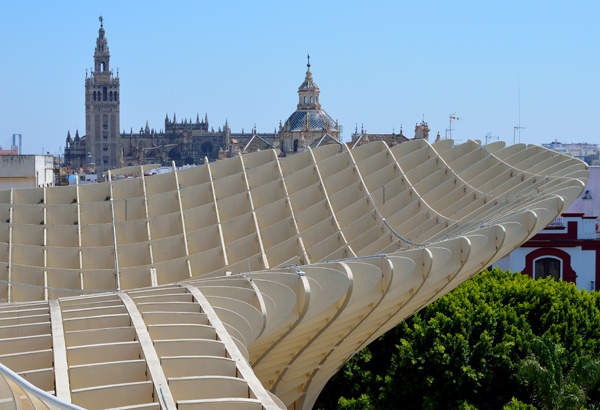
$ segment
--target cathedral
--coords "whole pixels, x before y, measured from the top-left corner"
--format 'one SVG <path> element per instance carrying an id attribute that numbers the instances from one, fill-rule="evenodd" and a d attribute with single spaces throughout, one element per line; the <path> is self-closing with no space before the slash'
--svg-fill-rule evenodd
<path id="1" fill-rule="evenodd" d="M 227 121 L 215 131 L 213 127 L 209 127 L 208 116 L 177 120 L 174 113 L 171 119 L 167 113 L 164 128 L 158 131 L 150 128 L 148 122 L 136 132 L 120 130 L 120 82 L 118 70 L 115 76 L 110 67 L 110 54 L 103 22 L 101 17 L 94 55 L 94 66 L 89 76 L 86 71 L 85 86 L 85 135 L 80 137 L 78 129 L 73 137 L 67 132 L 64 156 L 65 163 L 74 169 L 90 166 L 98 173 L 121 167 L 151 163 L 170 165 L 173 160 L 177 166 L 203 163 L 263 149 L 277 149 L 284 156 L 326 144 L 340 144 L 340 126 L 321 107 L 319 100 L 320 90 L 312 78 L 309 55 L 305 80 L 298 89 L 299 101 L 297 108 L 284 123 L 279 125 L 279 130 L 272 133 L 258 133 L 254 128 L 250 132 L 232 133 Z"/>

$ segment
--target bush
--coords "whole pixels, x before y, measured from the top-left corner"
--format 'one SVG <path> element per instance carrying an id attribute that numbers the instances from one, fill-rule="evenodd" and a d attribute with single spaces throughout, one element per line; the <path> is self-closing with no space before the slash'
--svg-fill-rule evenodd
<path id="1" fill-rule="evenodd" d="M 572 284 L 548 279 L 535 281 L 524 275 L 494 269 L 482 273 L 411 317 L 383 336 L 349 361 L 343 369 L 328 383 L 315 406 L 322 409 L 349 408 L 337 406 L 359 400 L 375 409 L 396 408 L 400 402 L 405 409 L 476 408 L 481 410 L 499 409 L 508 403 L 530 402 L 529 397 L 530 392 L 517 375 L 520 365 L 527 355 L 533 338 L 545 334 L 554 341 L 569 347 L 563 368 L 568 369 L 580 356 L 596 354 L 600 351 L 600 294 L 580 291 Z"/>

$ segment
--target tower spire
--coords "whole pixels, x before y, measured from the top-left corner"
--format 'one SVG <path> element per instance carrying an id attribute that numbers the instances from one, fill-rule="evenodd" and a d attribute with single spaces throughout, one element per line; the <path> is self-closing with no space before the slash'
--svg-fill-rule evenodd
<path id="1" fill-rule="evenodd" d="M 94 72 L 99 73 L 107 74 L 110 72 L 109 67 L 110 54 L 105 35 L 105 30 L 103 27 L 103 23 L 104 19 L 101 15 L 99 18 L 101 25 L 98 33 L 98 37 L 96 41 L 96 46 L 94 56 L 95 63 Z"/>
<path id="2" fill-rule="evenodd" d="M 307 70 L 306 75 L 304 81 L 298 89 L 299 99 L 298 109 L 304 109 L 313 108 L 320 109 L 321 107 L 319 101 L 319 88 L 314 81 L 310 69 L 310 56 L 311 55 L 307 54 Z"/>
<path id="3" fill-rule="evenodd" d="M 89 152 L 97 166 L 96 171 L 101 172 L 119 164 L 118 151 L 118 139 L 120 127 L 120 99 L 119 78 L 113 76 L 110 66 L 110 54 L 104 27 L 103 28 L 104 18 L 99 16 L 100 25 L 94 53 L 94 65 L 89 76 L 85 80 L 86 112 L 86 126 L 85 151 Z M 77 130 L 75 140 L 79 139 Z"/>

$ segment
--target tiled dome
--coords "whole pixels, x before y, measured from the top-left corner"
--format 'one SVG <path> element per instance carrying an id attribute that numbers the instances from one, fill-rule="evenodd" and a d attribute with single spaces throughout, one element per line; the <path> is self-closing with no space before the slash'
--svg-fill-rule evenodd
<path id="1" fill-rule="evenodd" d="M 332 131 L 337 131 L 336 123 L 323 109 L 314 109 L 310 110 L 296 110 L 286 121 L 283 128 L 287 131 L 321 131 L 325 132 L 329 129 Z"/>

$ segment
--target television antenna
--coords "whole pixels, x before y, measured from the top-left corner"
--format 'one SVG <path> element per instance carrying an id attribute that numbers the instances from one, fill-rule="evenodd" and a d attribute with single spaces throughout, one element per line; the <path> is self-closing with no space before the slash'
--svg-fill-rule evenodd
<path id="1" fill-rule="evenodd" d="M 485 135 L 485 145 L 487 145 L 488 144 L 490 140 L 499 140 L 499 136 L 494 136 L 490 135 L 493 133 L 489 132 Z"/>
<path id="2" fill-rule="evenodd" d="M 457 113 L 451 113 L 453 114 L 449 114 L 449 128 L 445 130 L 446 134 L 445 135 L 445 139 L 452 139 L 452 125 L 453 121 L 458 121 L 462 119 L 455 114 Z"/>
<path id="3" fill-rule="evenodd" d="M 520 130 L 522 129 L 526 129 L 526 127 L 522 127 L 521 124 L 521 116 L 520 95 L 520 86 L 519 84 L 518 91 L 518 125 L 514 127 L 513 138 L 513 146 L 516 142 L 516 134 L 518 129 L 519 139 L 519 144 L 521 141 L 521 134 Z"/>
<path id="4" fill-rule="evenodd" d="M 513 140 L 513 145 L 515 144 L 516 136 L 516 131 L 519 130 L 519 143 L 521 142 L 520 131 L 522 129 L 526 129 L 526 127 L 521 127 L 520 124 L 519 125 L 514 127 Z"/>

